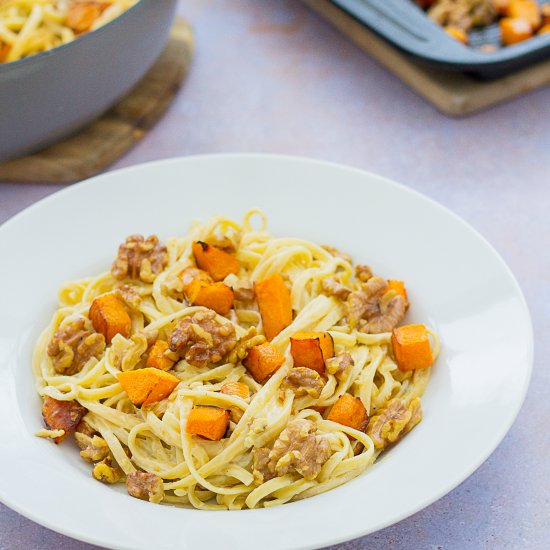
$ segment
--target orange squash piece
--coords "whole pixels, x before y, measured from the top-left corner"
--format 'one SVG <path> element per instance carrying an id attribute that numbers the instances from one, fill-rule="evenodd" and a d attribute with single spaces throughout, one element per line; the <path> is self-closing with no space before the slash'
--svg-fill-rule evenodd
<path id="1" fill-rule="evenodd" d="M 497 12 L 500 16 L 507 16 L 509 12 L 508 11 L 512 0 L 493 0 L 493 4 Z"/>
<path id="2" fill-rule="evenodd" d="M 196 406 L 191 410 L 187 420 L 186 428 L 186 432 L 191 434 L 200 436 L 206 439 L 214 441 L 222 439 L 226 432 L 229 425 L 229 411 L 217 407 L 203 406 Z"/>
<path id="3" fill-rule="evenodd" d="M 542 23 L 544 27 L 550 25 L 550 3 L 546 3 L 541 6 Z"/>
<path id="4" fill-rule="evenodd" d="M 75 400 L 64 401 L 45 396 L 43 405 L 42 412 L 44 422 L 47 428 L 51 430 L 64 430 L 64 434 L 53 439 L 56 444 L 60 443 L 68 437 L 74 431 L 88 411 Z"/>
<path id="5" fill-rule="evenodd" d="M 546 24 L 541 27 L 537 34 L 541 35 L 542 34 L 550 33 L 550 23 L 548 24 Z"/>
<path id="6" fill-rule="evenodd" d="M 528 39 L 532 37 L 533 33 L 531 25 L 526 19 L 502 18 L 499 23 L 501 32 L 501 40 L 504 45 L 512 45 Z"/>
<path id="7" fill-rule="evenodd" d="M 4 62 L 4 61 L 7 57 L 10 51 L 11 47 L 9 44 L 5 43 L 0 40 L 0 63 Z"/>
<path id="8" fill-rule="evenodd" d="M 238 382 L 227 382 L 221 387 L 220 392 L 225 394 L 239 397 L 244 400 L 249 398 L 250 393 L 249 392 L 249 388 L 246 384 Z"/>
<path id="9" fill-rule="evenodd" d="M 388 280 L 388 289 L 395 291 L 396 294 L 402 296 L 405 302 L 405 305 L 408 307 L 409 304 L 408 297 L 404 282 L 399 280 Z"/>
<path id="10" fill-rule="evenodd" d="M 221 315 L 226 315 L 233 306 L 234 296 L 233 290 L 223 282 L 209 283 L 196 279 L 187 286 L 185 292 L 188 299 L 192 304 L 209 308 L 215 311 Z"/>
<path id="11" fill-rule="evenodd" d="M 139 408 L 143 405 L 148 405 L 162 400 L 169 396 L 179 383 L 179 379 L 173 375 L 158 369 L 149 367 L 118 373 L 118 380 L 134 405 Z"/>
<path id="12" fill-rule="evenodd" d="M 286 286 L 282 277 L 278 273 L 255 283 L 255 291 L 262 320 L 264 333 L 267 339 L 271 340 L 292 323 L 292 312 L 290 292 Z"/>
<path id="13" fill-rule="evenodd" d="M 337 400 L 328 414 L 327 419 L 328 420 L 353 428 L 360 431 L 365 431 L 368 424 L 369 418 L 367 411 L 361 400 L 346 393 Z"/>
<path id="14" fill-rule="evenodd" d="M 120 334 L 126 338 L 130 335 L 131 329 L 131 319 L 125 307 L 120 299 L 112 293 L 108 293 L 93 300 L 89 312 L 89 317 L 93 325 L 95 330 L 103 335 L 109 344 L 116 334 Z"/>
<path id="15" fill-rule="evenodd" d="M 542 18 L 539 6 L 537 2 L 533 0 L 512 0 L 507 10 L 509 17 L 517 19 L 523 19 L 529 22 L 532 30 L 536 30 L 541 24 Z"/>
<path id="16" fill-rule="evenodd" d="M 394 353 L 398 366 L 401 371 L 408 371 L 430 367 L 434 360 L 426 327 L 422 324 L 415 324 L 398 327 L 392 331 L 392 344 Z"/>
<path id="17" fill-rule="evenodd" d="M 462 29 L 457 27 L 451 26 L 445 26 L 444 29 L 449 35 L 463 44 L 468 44 L 469 42 L 468 34 Z"/>
<path id="18" fill-rule="evenodd" d="M 91 28 L 94 22 L 110 4 L 105 2 L 91 2 L 79 3 L 71 2 L 68 9 L 66 24 L 77 34 L 88 32 Z"/>
<path id="19" fill-rule="evenodd" d="M 259 383 L 263 383 L 279 369 L 285 361 L 285 357 L 274 347 L 269 342 L 254 347 L 249 351 L 247 356 L 242 362 L 254 379 Z"/>
<path id="20" fill-rule="evenodd" d="M 205 271 L 211 276 L 214 281 L 221 281 L 230 274 L 238 274 L 240 270 L 240 263 L 234 256 L 214 246 L 201 241 L 198 241 L 192 244 L 192 249 L 197 265 L 200 269 Z"/>
<path id="21" fill-rule="evenodd" d="M 291 350 L 291 354 L 293 358 L 295 367 L 306 367 L 316 371 L 321 375 L 325 375 L 325 361 L 334 356 L 334 345 L 333 340 L 330 334 L 326 332 L 297 332 L 290 338 Z"/>
<path id="22" fill-rule="evenodd" d="M 151 368 L 155 368 L 164 371 L 170 370 L 174 366 L 175 361 L 165 355 L 165 353 L 169 348 L 168 342 L 161 340 L 157 340 L 150 349 L 146 363 L 146 367 Z"/>

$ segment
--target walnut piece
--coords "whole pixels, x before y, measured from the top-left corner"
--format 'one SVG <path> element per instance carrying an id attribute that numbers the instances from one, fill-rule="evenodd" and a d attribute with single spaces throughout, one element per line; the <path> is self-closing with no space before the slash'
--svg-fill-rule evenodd
<path id="1" fill-rule="evenodd" d="M 61 328 L 56 332 L 49 343 L 47 350 L 48 355 L 52 358 L 53 365 L 55 370 L 58 374 L 71 375 L 80 372 L 89 359 L 93 357 L 99 358 L 103 354 L 106 345 L 104 336 L 94 331 L 92 324 L 88 319 L 81 317 Z"/>
<path id="2" fill-rule="evenodd" d="M 237 344 L 234 326 L 230 322 L 223 323 L 217 322 L 215 312 L 208 310 L 196 312 L 193 316 L 182 318 L 170 335 L 170 350 L 177 353 L 191 364 L 198 367 L 202 367 L 219 362 L 226 357 Z"/>
<path id="3" fill-rule="evenodd" d="M 234 293 L 234 299 L 241 302 L 253 302 L 255 299 L 254 285 L 251 281 L 245 279 L 239 280 L 231 287 Z"/>
<path id="4" fill-rule="evenodd" d="M 319 373 L 312 369 L 304 367 L 295 367 L 289 370 L 289 374 L 283 379 L 283 386 L 292 389 L 295 393 L 296 397 L 307 395 L 313 398 L 318 398 L 325 384 Z"/>
<path id="5" fill-rule="evenodd" d="M 390 444 L 395 442 L 401 437 L 417 425 L 422 420 L 422 412 L 420 398 L 413 398 L 407 406 L 403 399 L 395 398 L 386 403 L 388 404 L 380 410 L 371 418 L 367 429 L 367 433 L 371 438 L 376 448 L 384 448 Z"/>
<path id="6" fill-rule="evenodd" d="M 355 268 L 355 277 L 361 281 L 362 282 L 367 282 L 373 275 L 372 271 L 370 267 L 366 265 L 357 265 Z"/>
<path id="7" fill-rule="evenodd" d="M 64 434 L 54 439 L 56 444 L 61 443 L 69 434 L 73 432 L 83 418 L 88 413 L 87 409 L 74 400 L 66 401 L 57 400 L 46 395 L 44 401 L 42 411 L 44 422 L 47 428 L 51 430 L 63 430 Z"/>
<path id="8" fill-rule="evenodd" d="M 321 287 L 324 292 L 330 296 L 334 296 L 342 300 L 346 300 L 352 291 L 347 287 L 343 284 L 342 284 L 337 276 L 332 277 L 327 277 L 321 281 Z"/>
<path id="9" fill-rule="evenodd" d="M 112 275 L 117 279 L 123 279 L 127 277 L 131 279 L 140 279 L 144 282 L 148 283 L 152 283 L 160 272 L 161 273 L 166 266 L 168 261 L 168 256 L 166 246 L 160 242 L 156 235 L 151 235 L 146 239 L 141 235 L 132 235 L 127 238 L 125 242 L 119 246 L 118 255 L 112 266 L 111 271 Z"/>
<path id="10" fill-rule="evenodd" d="M 251 327 L 240 339 L 237 344 L 230 353 L 228 357 L 228 362 L 235 363 L 235 364 L 243 360 L 248 354 L 249 350 L 266 342 L 265 336 L 258 334 L 258 331 L 256 327 Z"/>
<path id="11" fill-rule="evenodd" d="M 164 497 L 164 490 L 162 478 L 154 474 L 142 472 L 132 472 L 127 477 L 127 487 L 128 493 L 132 496 L 143 500 L 147 500 L 154 503 L 160 503 Z"/>
<path id="12" fill-rule="evenodd" d="M 131 285 L 127 284 L 123 284 L 114 290 L 114 294 L 122 300 L 128 306 L 133 309 L 137 309 L 142 301 L 142 298 L 138 291 L 136 286 Z"/>
<path id="13" fill-rule="evenodd" d="M 346 352 L 343 352 L 332 358 L 327 359 L 326 364 L 326 368 L 329 373 L 334 375 L 337 379 L 341 381 L 345 379 L 349 371 L 354 365 L 354 361 L 350 353 Z"/>
<path id="14" fill-rule="evenodd" d="M 435 0 L 428 12 L 429 17 L 438 24 L 442 26 L 450 26 L 457 27 L 467 32 L 473 27 L 487 25 L 493 22 L 497 17 L 497 13 L 494 0 Z"/>
<path id="15" fill-rule="evenodd" d="M 333 256 L 344 260 L 351 264 L 353 263 L 352 257 L 348 254 L 343 252 L 336 248 L 328 245 L 321 245 L 322 250 L 323 249 Z"/>
<path id="16" fill-rule="evenodd" d="M 355 291 L 350 294 L 346 302 L 348 313 L 348 323 L 353 329 L 356 325 L 359 331 L 370 333 L 378 333 L 389 332 L 403 319 L 406 309 L 405 301 L 402 296 L 398 295 L 393 296 L 389 301 L 385 302 L 384 297 L 388 289 L 388 284 L 386 280 L 380 277 L 372 277 L 367 282 L 362 284 L 361 290 Z"/>
<path id="17" fill-rule="evenodd" d="M 93 477 L 99 481 L 103 483 L 112 484 L 116 483 L 123 477 L 123 473 L 117 465 L 113 463 L 112 457 L 108 456 L 100 462 L 95 465 L 92 472 Z"/>
<path id="18" fill-rule="evenodd" d="M 189 284 L 195 280 L 202 281 L 208 283 L 213 283 L 212 277 L 205 271 L 193 266 L 185 268 L 179 275 L 179 279 L 183 282 L 183 289 L 185 289 Z"/>
<path id="19" fill-rule="evenodd" d="M 95 435 L 91 437 L 81 432 L 75 431 L 75 437 L 76 441 L 81 450 L 80 455 L 83 459 L 89 462 L 97 462 L 103 460 L 108 456 L 110 451 L 107 442 L 101 437 Z"/>
<path id="20" fill-rule="evenodd" d="M 308 480 L 314 479 L 319 473 L 323 464 L 327 461 L 331 454 L 331 446 L 327 437 L 315 435 L 317 430 L 315 424 L 310 420 L 298 418 L 290 422 L 275 442 L 271 450 L 267 455 L 267 449 L 263 448 L 255 450 L 254 463 L 254 477 L 257 483 L 261 483 L 276 476 L 281 476 L 293 471 L 298 473 Z"/>

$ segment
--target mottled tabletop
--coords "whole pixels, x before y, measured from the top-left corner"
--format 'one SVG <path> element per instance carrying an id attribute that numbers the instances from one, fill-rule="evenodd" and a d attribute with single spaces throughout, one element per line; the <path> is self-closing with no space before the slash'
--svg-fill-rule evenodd
<path id="1" fill-rule="evenodd" d="M 187 0 L 180 3 L 179 12 L 191 22 L 196 34 L 196 54 L 189 78 L 167 114 L 137 147 L 114 165 L 112 169 L 161 158 L 215 152 L 268 152 L 307 156 L 351 165 L 390 177 L 437 200 L 467 220 L 493 244 L 513 270 L 525 294 L 532 314 L 536 341 L 536 358 L 532 382 L 523 408 L 508 435 L 490 458 L 468 479 L 452 492 L 417 514 L 377 533 L 334 547 L 343 550 L 363 548 L 420 549 L 550 549 L 550 440 L 547 427 L 550 422 L 549 389 L 550 321 L 550 88 L 542 89 L 469 118 L 453 120 L 441 114 L 297 1 L 260 2 L 256 0 Z M 94 547 L 52 532 L 0 505 L 0 550 L 59 549 L 90 549 Z M 42 197 L 64 188 L 60 185 L 0 183 L 0 223 Z"/>

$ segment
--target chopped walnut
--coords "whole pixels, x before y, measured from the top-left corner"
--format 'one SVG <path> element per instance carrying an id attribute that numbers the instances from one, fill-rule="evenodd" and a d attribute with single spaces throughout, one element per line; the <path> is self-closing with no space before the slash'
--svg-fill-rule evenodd
<path id="1" fill-rule="evenodd" d="M 334 296 L 342 300 L 346 300 L 352 291 L 350 289 L 340 282 L 339 278 L 337 276 L 333 277 L 327 277 L 321 281 L 321 288 L 326 294 Z"/>
<path id="2" fill-rule="evenodd" d="M 372 271 L 370 267 L 366 265 L 357 265 L 355 268 L 355 277 L 361 281 L 362 282 L 367 282 L 373 275 Z"/>
<path id="3" fill-rule="evenodd" d="M 316 426 L 312 421 L 299 418 L 290 422 L 277 439 L 268 455 L 269 460 L 266 464 L 266 449 L 258 449 L 255 454 L 254 461 L 254 477 L 257 482 L 264 482 L 266 478 L 284 475 L 291 471 L 295 471 L 309 481 L 314 479 L 319 473 L 323 464 L 327 461 L 331 454 L 331 446 L 327 437 L 316 435 Z"/>
<path id="4" fill-rule="evenodd" d="M 211 245 L 221 249 L 229 253 L 235 253 L 239 246 L 242 236 L 240 232 L 233 231 L 220 235 L 214 233 L 207 236 L 208 237 L 204 240 Z"/>
<path id="5" fill-rule="evenodd" d="M 318 398 L 325 384 L 319 373 L 312 369 L 304 367 L 295 367 L 289 370 L 289 374 L 283 379 L 283 386 L 292 389 L 297 397 L 307 395 L 313 398 Z"/>
<path id="6" fill-rule="evenodd" d="M 83 418 L 87 413 L 87 409 L 74 400 L 66 401 L 57 400 L 46 395 L 44 401 L 42 411 L 44 422 L 47 428 L 51 430 L 63 430 L 64 434 L 54 439 L 56 444 L 61 443 L 69 434 L 73 432 Z"/>
<path id="7" fill-rule="evenodd" d="M 141 295 L 137 292 L 137 287 L 127 284 L 123 284 L 115 289 L 114 293 L 117 297 L 121 298 L 124 303 L 133 309 L 137 309 L 141 303 L 142 299 Z"/>
<path id="8" fill-rule="evenodd" d="M 92 324 L 88 319 L 81 317 L 61 328 L 56 332 L 49 343 L 47 350 L 48 355 L 51 357 L 55 371 L 59 374 L 71 375 L 80 372 L 89 359 L 93 357 L 99 358 L 103 354 L 106 345 L 104 336 L 94 331 Z"/>
<path id="9" fill-rule="evenodd" d="M 270 449 L 266 448 L 258 448 L 254 450 L 253 459 L 253 474 L 256 485 L 259 485 L 275 477 L 275 474 L 269 469 L 269 461 Z"/>
<path id="10" fill-rule="evenodd" d="M 151 235 L 146 239 L 141 235 L 132 235 L 126 239 L 125 243 L 121 244 L 119 247 L 118 255 L 111 269 L 112 275 L 117 279 L 123 279 L 127 277 L 133 279 L 140 279 L 144 282 L 149 283 L 153 282 L 159 273 L 166 267 L 168 260 L 168 256 L 166 246 L 160 242 L 156 235 Z"/>
<path id="11" fill-rule="evenodd" d="M 210 310 L 197 312 L 193 316 L 184 318 L 180 320 L 170 335 L 170 349 L 186 359 L 191 364 L 198 367 L 202 367 L 219 362 L 226 357 L 237 344 L 234 326 L 230 322 L 221 323 L 216 320 L 216 314 Z"/>
<path id="12" fill-rule="evenodd" d="M 322 248 L 334 257 L 342 259 L 351 264 L 353 263 L 352 257 L 348 254 L 343 252 L 336 248 L 328 245 L 321 245 L 321 249 Z"/>
<path id="13" fill-rule="evenodd" d="M 384 297 L 388 289 L 388 284 L 386 280 L 380 277 L 372 277 L 367 282 L 362 284 L 362 289 L 351 293 L 348 298 L 346 303 L 348 311 L 348 322 L 351 327 L 357 326 L 360 331 L 370 333 L 381 333 L 391 331 L 403 318 L 405 314 L 406 308 L 405 302 L 402 296 L 398 295 L 393 296 L 389 301 L 385 302 Z"/>
<path id="14" fill-rule="evenodd" d="M 253 302 L 255 298 L 254 286 L 252 282 L 248 280 L 238 280 L 232 287 L 234 294 L 235 300 L 242 302 Z"/>
<path id="15" fill-rule="evenodd" d="M 123 477 L 123 473 L 117 465 L 113 463 L 112 457 L 108 456 L 101 461 L 96 464 L 93 469 L 92 474 L 95 479 L 103 483 L 112 484 L 117 483 Z"/>
<path id="16" fill-rule="evenodd" d="M 96 433 L 96 430 L 91 427 L 85 420 L 81 420 L 79 424 L 76 427 L 75 431 L 76 433 L 80 433 L 88 436 L 91 437 Z"/>
<path id="17" fill-rule="evenodd" d="M 395 442 L 401 437 L 417 425 L 422 420 L 422 413 L 420 399 L 416 398 L 412 399 L 408 405 L 401 398 L 394 398 L 387 403 L 387 405 L 377 412 L 371 419 L 367 428 L 367 433 L 371 438 L 376 448 L 384 448 L 390 444 Z"/>
<path id="18" fill-rule="evenodd" d="M 75 438 L 81 450 L 80 455 L 83 459 L 89 462 L 97 462 L 102 460 L 108 456 L 110 451 L 107 442 L 102 438 L 95 435 L 91 437 L 79 432 L 75 432 Z"/>
<path id="19" fill-rule="evenodd" d="M 258 331 L 256 327 L 251 327 L 240 339 L 229 355 L 228 362 L 236 364 L 244 359 L 248 355 L 249 350 L 266 342 L 265 336 L 258 334 Z"/>
<path id="20" fill-rule="evenodd" d="M 132 472 L 127 477 L 127 487 L 128 493 L 132 496 L 143 500 L 147 500 L 154 503 L 160 503 L 164 497 L 164 490 L 162 478 L 154 474 L 142 472 Z"/>
<path id="21" fill-rule="evenodd" d="M 212 277 L 205 271 L 193 266 L 185 268 L 179 275 L 179 279 L 183 282 L 183 289 L 185 289 L 189 284 L 195 280 L 202 281 L 208 283 L 212 283 L 213 281 Z"/>
<path id="22" fill-rule="evenodd" d="M 329 373 L 334 375 L 337 379 L 341 381 L 345 379 L 350 370 L 354 365 L 354 361 L 350 353 L 346 352 L 343 352 L 332 358 L 327 359 L 326 364 L 326 368 Z"/>
<path id="23" fill-rule="evenodd" d="M 487 25 L 493 22 L 498 16 L 494 0 L 435 0 L 428 11 L 429 17 L 441 26 L 448 26 L 457 27 L 467 32 L 473 27 Z"/>

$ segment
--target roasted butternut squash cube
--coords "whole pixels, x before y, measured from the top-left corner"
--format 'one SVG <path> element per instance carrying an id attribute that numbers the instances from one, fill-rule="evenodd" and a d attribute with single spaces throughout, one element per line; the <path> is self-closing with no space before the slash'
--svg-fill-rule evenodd
<path id="1" fill-rule="evenodd" d="M 264 334 L 268 340 L 272 340 L 276 336 L 285 328 L 292 323 L 292 309 L 290 292 L 286 286 L 282 277 L 277 273 L 255 283 L 254 288 L 262 320 Z"/>
<path id="2" fill-rule="evenodd" d="M 232 289 L 222 282 L 208 283 L 195 279 L 187 286 L 185 292 L 189 302 L 195 305 L 206 307 L 215 311 L 221 315 L 225 315 L 229 312 L 233 305 L 234 295 Z"/>
<path id="3" fill-rule="evenodd" d="M 316 371 L 321 375 L 325 375 L 325 361 L 334 356 L 334 345 L 333 340 L 330 334 L 326 332 L 297 332 L 290 338 L 291 350 L 291 354 L 293 358 L 295 367 L 306 367 Z"/>
<path id="4" fill-rule="evenodd" d="M 187 420 L 186 429 L 187 433 L 200 436 L 206 439 L 214 441 L 222 439 L 226 432 L 229 425 L 229 412 L 222 408 L 206 406 L 195 406 L 190 412 Z"/>
<path id="5" fill-rule="evenodd" d="M 254 347 L 249 351 L 247 356 L 243 361 L 243 363 L 253 378 L 259 383 L 263 383 L 279 369 L 283 364 L 286 358 L 273 346 L 268 342 Z"/>
<path id="6" fill-rule="evenodd" d="M 234 256 L 214 246 L 201 241 L 198 241 L 192 244 L 192 249 L 197 265 L 200 269 L 205 271 L 211 276 L 214 281 L 221 281 L 230 274 L 238 274 L 240 270 L 240 263 Z"/>
<path id="7" fill-rule="evenodd" d="M 239 397 L 244 400 L 248 399 L 250 395 L 249 388 L 246 384 L 238 382 L 227 382 L 221 387 L 220 392 L 225 394 Z"/>
<path id="8" fill-rule="evenodd" d="M 176 361 L 165 355 L 165 352 L 169 350 L 169 343 L 163 340 L 157 340 L 150 349 L 146 363 L 146 367 L 155 368 L 164 371 L 170 370 Z"/>
<path id="9" fill-rule="evenodd" d="M 534 0 L 512 0 L 509 5 L 508 12 L 509 17 L 517 19 L 523 19 L 528 21 L 533 31 L 537 29 L 541 25 L 542 19 L 541 12 L 538 3 Z"/>
<path id="10" fill-rule="evenodd" d="M 533 31 L 531 25 L 527 20 L 523 19 L 510 18 L 508 17 L 500 20 L 499 24 L 501 32 L 501 40 L 504 45 L 511 45 L 528 39 L 533 36 Z"/>
<path id="11" fill-rule="evenodd" d="M 369 420 L 368 414 L 365 407 L 360 399 L 346 393 L 338 399 L 331 409 L 327 417 L 328 420 L 353 428 L 360 431 L 365 431 Z"/>
<path id="12" fill-rule="evenodd" d="M 427 329 L 424 324 L 414 324 L 400 327 L 393 330 L 392 335 L 392 345 L 397 364 L 401 371 L 407 371 L 431 367 L 434 360 Z"/>
<path id="13" fill-rule="evenodd" d="M 131 319 L 123 303 L 116 295 L 109 293 L 94 299 L 89 310 L 89 316 L 95 330 L 103 335 L 109 344 L 116 334 L 120 334 L 126 338 L 131 334 Z"/>
<path id="14" fill-rule="evenodd" d="M 148 405 L 162 400 L 169 396 L 177 385 L 179 384 L 179 380 L 176 376 L 158 369 L 149 367 L 118 373 L 118 380 L 134 405 L 139 408 L 144 405 Z"/>

